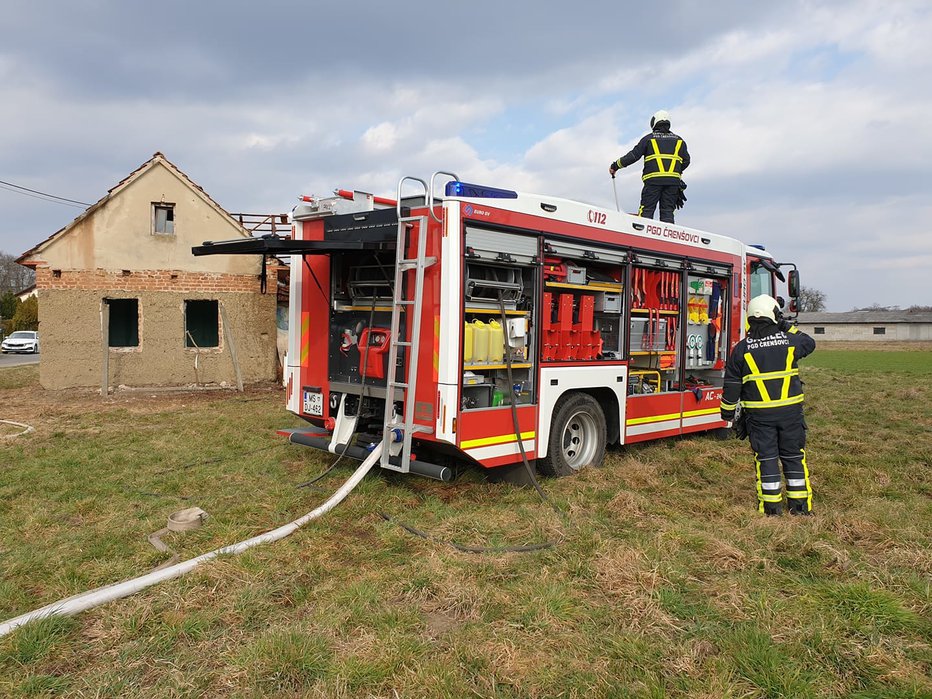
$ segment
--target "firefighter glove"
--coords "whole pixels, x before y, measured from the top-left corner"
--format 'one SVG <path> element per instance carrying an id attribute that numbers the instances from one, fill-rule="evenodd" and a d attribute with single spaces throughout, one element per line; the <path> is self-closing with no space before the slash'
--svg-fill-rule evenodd
<path id="1" fill-rule="evenodd" d="M 732 427 L 738 440 L 745 440 L 748 436 L 748 429 L 747 414 L 743 412 L 734 420 Z"/>
<path id="2" fill-rule="evenodd" d="M 609 171 L 612 176 L 614 176 L 617 171 L 622 168 L 618 165 L 617 161 L 612 161 L 611 165 L 610 163 Z"/>
<path id="3" fill-rule="evenodd" d="M 730 422 L 734 421 L 735 415 L 735 410 L 727 410 L 723 408 L 720 411 L 721 419 L 725 421 Z"/>
<path id="4" fill-rule="evenodd" d="M 677 198 L 675 204 L 675 209 L 682 209 L 687 199 L 685 195 L 686 183 L 682 182 L 680 184 L 680 188 L 677 194 Z"/>

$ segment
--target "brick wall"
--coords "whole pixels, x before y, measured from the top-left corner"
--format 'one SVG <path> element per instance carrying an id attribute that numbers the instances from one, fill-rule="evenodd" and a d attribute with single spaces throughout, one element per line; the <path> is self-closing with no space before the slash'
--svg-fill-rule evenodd
<path id="1" fill-rule="evenodd" d="M 113 292 L 134 292 L 157 291 L 188 293 L 197 292 L 209 293 L 242 292 L 260 292 L 260 275 L 241 275 L 214 273 L 197 273 L 167 270 L 130 270 L 124 271 L 100 270 L 54 270 L 48 267 L 41 266 L 36 268 L 36 288 L 44 290 L 93 290 Z M 270 264 L 267 277 L 274 293 L 276 276 L 274 267 Z"/>

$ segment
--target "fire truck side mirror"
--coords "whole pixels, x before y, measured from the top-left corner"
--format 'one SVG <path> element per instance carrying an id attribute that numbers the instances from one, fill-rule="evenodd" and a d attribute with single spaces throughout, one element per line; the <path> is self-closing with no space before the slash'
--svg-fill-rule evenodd
<path id="1" fill-rule="evenodd" d="M 798 270 L 789 270 L 787 282 L 788 294 L 793 300 L 799 297 L 800 289 L 800 283 Z"/>

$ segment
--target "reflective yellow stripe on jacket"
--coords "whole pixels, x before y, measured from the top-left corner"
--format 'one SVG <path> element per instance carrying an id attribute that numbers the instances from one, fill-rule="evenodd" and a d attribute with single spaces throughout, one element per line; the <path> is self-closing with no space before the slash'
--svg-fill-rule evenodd
<path id="1" fill-rule="evenodd" d="M 741 400 L 742 407 L 751 408 L 770 408 L 781 407 L 804 402 L 804 394 L 790 397 L 789 394 L 791 377 L 798 376 L 799 370 L 793 368 L 795 347 L 790 346 L 787 351 L 786 367 L 783 371 L 767 372 L 761 372 L 751 353 L 745 353 L 744 358 L 751 372 L 742 378 L 743 383 L 754 382 L 761 397 L 760 401 Z M 781 380 L 780 394 L 778 398 L 772 397 L 767 387 L 766 381 Z"/>
<path id="2" fill-rule="evenodd" d="M 674 153 L 671 155 L 661 153 L 656 139 L 651 139 L 651 144 L 654 154 L 649 156 L 645 156 L 645 163 L 651 161 L 656 162 L 658 168 L 657 172 L 643 174 L 642 180 L 646 180 L 657 177 L 672 177 L 681 178 L 681 173 L 676 170 L 676 163 L 682 163 L 682 157 L 678 155 L 683 142 L 681 138 L 677 140 Z M 664 164 L 668 161 L 668 165 Z"/>
<path id="3" fill-rule="evenodd" d="M 804 393 L 784 400 L 772 400 L 752 401 L 742 400 L 741 403 L 742 407 L 751 409 L 762 408 L 771 408 L 780 407 L 802 403 L 804 400 Z"/>

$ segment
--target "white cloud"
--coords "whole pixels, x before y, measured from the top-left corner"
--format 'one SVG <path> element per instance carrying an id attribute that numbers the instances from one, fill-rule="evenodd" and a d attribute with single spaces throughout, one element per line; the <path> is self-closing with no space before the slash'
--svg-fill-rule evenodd
<path id="1" fill-rule="evenodd" d="M 431 60 L 381 40 L 394 31 L 390 13 L 377 12 L 378 21 L 338 28 L 336 11 L 299 40 L 258 50 L 223 36 L 248 37 L 253 26 L 245 5 L 226 15 L 215 39 L 198 38 L 199 10 L 178 32 L 172 50 L 119 39 L 108 17 L 80 34 L 83 51 L 56 54 L 55 26 L 40 46 L 0 32 L 0 71 L 6 93 L 0 107 L 1 179 L 92 202 L 155 151 L 160 149 L 229 210 L 288 210 L 295 196 L 353 187 L 392 196 L 399 177 L 450 168 L 465 180 L 573 198 L 614 209 L 614 194 L 606 166 L 644 133 L 651 112 L 668 107 L 693 156 L 687 207 L 678 216 L 683 222 L 773 247 L 803 265 L 805 281 L 828 292 L 833 310 L 874 302 L 932 302 L 921 272 L 928 261 L 929 190 L 932 185 L 932 131 L 924 127 L 932 110 L 932 95 L 923 85 L 932 63 L 932 10 L 925 1 L 795 2 L 764 6 L 676 3 L 669 14 L 671 42 L 621 29 L 644 23 L 654 10 L 601 3 L 598 26 L 562 5 L 543 3 L 550 19 L 529 25 L 526 13 L 502 9 L 496 27 L 477 27 L 457 7 L 433 6 L 437 26 L 457 25 L 459 33 L 424 48 Z M 68 221 L 76 213 L 0 191 L 5 217 L 0 232 L 0 249 L 21 252 Z M 615 180 L 622 209 L 635 210 L 641 186 L 635 167 Z M 9 25 L 20 35 L 31 27 L 8 12 Z M 354 54 L 342 60 L 337 51 L 352 34 Z M 79 68 L 96 79 L 73 87 L 71 80 Z M 133 8 L 119 6 L 124 20 L 133 18 Z M 455 48 L 472 47 L 468 60 Z"/>
<path id="2" fill-rule="evenodd" d="M 366 130 L 361 139 L 365 150 L 371 153 L 383 153 L 392 150 L 396 145 L 398 141 L 398 127 L 394 124 L 386 122 L 382 122 Z"/>

